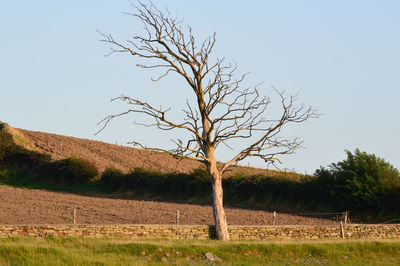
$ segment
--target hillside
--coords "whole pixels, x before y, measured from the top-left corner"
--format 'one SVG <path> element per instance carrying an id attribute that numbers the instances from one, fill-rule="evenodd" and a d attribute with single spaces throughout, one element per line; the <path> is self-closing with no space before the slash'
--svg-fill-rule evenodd
<path id="1" fill-rule="evenodd" d="M 174 223 L 176 211 L 180 211 L 182 224 L 212 224 L 212 209 L 209 205 L 211 193 L 208 178 L 203 179 L 197 175 L 174 174 L 169 172 L 187 173 L 201 166 L 199 162 L 192 159 L 177 160 L 170 155 L 110 144 L 102 142 L 14 128 L 0 122 L 1 141 L 9 159 L 18 154 L 16 158 L 17 166 L 11 166 L 0 168 L 0 202 L 3 210 L 0 216 L 0 224 L 36 224 L 70 223 L 72 210 L 76 208 L 79 214 L 78 222 L 91 224 L 102 223 Z M 65 188 L 59 175 L 49 175 L 55 179 L 42 179 L 41 170 L 51 168 L 55 162 L 43 161 L 35 166 L 35 156 L 25 162 L 24 155 L 33 154 L 25 149 L 33 150 L 50 155 L 55 161 L 71 156 L 81 157 L 92 161 L 101 171 L 110 166 L 126 171 L 138 167 L 166 173 L 161 175 L 144 171 L 139 173 L 137 171 L 115 178 L 107 179 L 106 174 L 102 174 L 98 179 L 86 184 L 80 184 Z M 263 208 L 255 209 L 257 202 L 265 202 L 256 199 L 257 195 L 266 196 L 274 194 L 254 193 L 246 201 L 241 198 L 255 186 L 252 180 L 247 183 L 241 179 L 235 185 L 229 177 L 224 180 L 230 182 L 226 191 L 227 202 L 226 207 L 228 222 L 232 224 L 271 224 L 273 212 Z M 290 214 L 280 212 L 276 224 L 332 224 L 332 217 L 316 218 Z M 237 166 L 231 173 L 260 174 L 278 175 L 279 172 Z M 31 188 L 53 189 L 57 191 L 49 191 Z M 254 210 L 246 210 L 242 207 L 249 207 Z M 14 144 L 24 147 L 22 150 Z M 245 189 L 235 190 L 239 186 Z M 144 179 L 138 178 L 143 173 Z M 112 182 L 111 187 L 105 182 Z M 7 145 L 12 142 L 13 148 Z M 11 187 L 5 185 L 18 186 Z"/>
<path id="2" fill-rule="evenodd" d="M 13 128 L 0 122 L 0 184 L 19 187 L 40 188 L 79 193 L 103 193 L 109 197 L 120 197 L 130 199 L 166 201 L 178 203 L 211 204 L 211 189 L 209 177 L 204 169 L 190 172 L 203 166 L 191 158 L 177 159 L 167 154 L 159 153 L 90 140 Z M 224 188 L 224 201 L 226 206 L 264 210 L 277 210 L 281 212 L 336 212 L 349 209 L 354 213 L 373 215 L 398 215 L 397 203 L 400 195 L 397 182 L 384 193 L 374 195 L 374 205 L 355 194 L 349 194 L 338 185 L 334 179 L 318 178 L 318 176 L 304 176 L 294 173 L 289 173 L 245 167 L 234 167 L 223 180 Z M 120 170 L 103 171 L 110 166 Z M 84 159 L 67 158 L 71 156 Z"/>
<path id="3" fill-rule="evenodd" d="M 124 171 L 125 172 L 138 167 L 159 172 L 173 172 L 188 173 L 192 170 L 203 166 L 201 163 L 191 158 L 177 159 L 170 155 L 146 150 L 123 146 L 97 141 L 87 139 L 83 139 L 23 129 L 15 129 L 13 130 L 19 132 L 26 141 L 24 141 L 24 146 L 29 149 L 35 150 L 49 155 L 54 159 L 61 159 L 72 156 L 85 158 L 94 163 L 101 172 L 108 167 L 113 167 Z M 233 167 L 226 175 L 233 175 L 239 172 L 248 175 L 263 174 L 274 175 L 276 171 L 246 167 Z"/>

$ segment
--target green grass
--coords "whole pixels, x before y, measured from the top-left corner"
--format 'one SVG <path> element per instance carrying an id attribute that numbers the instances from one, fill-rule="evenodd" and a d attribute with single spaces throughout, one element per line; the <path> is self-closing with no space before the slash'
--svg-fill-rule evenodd
<path id="1" fill-rule="evenodd" d="M 114 238 L 59 238 L 55 237 L 33 238 L 14 238 L 0 239 L 0 265 L 142 265 L 175 264 L 183 265 L 206 264 L 204 254 L 209 251 L 222 259 L 221 265 L 301 265 L 308 264 L 339 265 L 400 265 L 400 241 L 364 241 L 358 240 L 344 241 L 340 240 L 320 241 L 233 241 L 229 242 L 190 240 L 130 240 Z"/>

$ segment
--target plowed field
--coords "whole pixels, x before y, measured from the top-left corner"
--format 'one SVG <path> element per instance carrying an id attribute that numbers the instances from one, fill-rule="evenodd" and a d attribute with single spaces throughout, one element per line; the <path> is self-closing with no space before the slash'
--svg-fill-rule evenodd
<path id="1" fill-rule="evenodd" d="M 176 222 L 176 211 L 179 210 L 181 224 L 213 224 L 212 211 L 211 206 L 207 206 L 150 201 L 144 201 L 106 198 L 97 196 L 74 195 L 74 194 L 31 189 L 14 188 L 0 185 L 0 224 L 72 224 L 73 210 L 77 208 L 77 223 L 88 224 L 172 224 Z M 227 219 L 229 224 L 242 225 L 269 225 L 272 221 L 272 213 L 267 211 L 226 208 Z M 306 217 L 281 213 L 277 213 L 276 224 L 282 225 L 297 224 L 333 224 L 332 220 Z"/>

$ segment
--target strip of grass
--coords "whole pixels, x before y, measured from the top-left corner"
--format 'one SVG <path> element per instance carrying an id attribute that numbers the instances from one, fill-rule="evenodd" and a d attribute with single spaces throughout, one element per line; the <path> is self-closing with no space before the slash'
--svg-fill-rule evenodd
<path id="1" fill-rule="evenodd" d="M 323 241 L 301 241 L 279 242 L 253 241 L 234 241 L 230 242 L 187 240 L 178 241 L 174 240 L 134 240 L 102 238 L 98 239 L 88 238 L 65 238 L 50 237 L 46 238 L 18 238 L 0 239 L 0 264 L 5 265 L 142 265 L 175 264 L 183 265 L 206 264 L 205 253 L 210 252 L 222 259 L 219 263 L 231 265 L 290 265 L 313 264 L 336 265 L 395 265 L 400 263 L 400 241 Z"/>

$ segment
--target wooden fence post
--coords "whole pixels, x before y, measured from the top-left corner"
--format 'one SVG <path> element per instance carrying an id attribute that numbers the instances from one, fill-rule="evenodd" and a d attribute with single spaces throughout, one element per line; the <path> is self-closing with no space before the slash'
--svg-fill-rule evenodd
<path id="1" fill-rule="evenodd" d="M 346 211 L 342 213 L 343 221 L 344 225 L 346 225 L 351 222 L 350 221 L 349 215 L 350 211 Z"/>
<path id="2" fill-rule="evenodd" d="M 73 223 L 75 226 L 76 222 L 76 209 L 74 209 L 73 212 Z"/>
<path id="3" fill-rule="evenodd" d="M 276 221 L 276 210 L 275 212 L 274 210 L 273 215 L 272 225 L 275 225 Z"/>
<path id="4" fill-rule="evenodd" d="M 340 223 L 341 229 L 341 233 L 343 240 L 345 238 L 345 234 L 342 220 Z"/>

